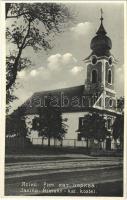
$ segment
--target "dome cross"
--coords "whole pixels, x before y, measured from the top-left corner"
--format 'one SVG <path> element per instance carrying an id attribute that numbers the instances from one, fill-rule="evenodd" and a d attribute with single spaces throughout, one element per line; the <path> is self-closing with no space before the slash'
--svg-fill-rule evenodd
<path id="1" fill-rule="evenodd" d="M 103 11 L 101 7 L 100 12 L 101 10 L 101 18 L 100 19 L 102 23 L 103 20 Z"/>

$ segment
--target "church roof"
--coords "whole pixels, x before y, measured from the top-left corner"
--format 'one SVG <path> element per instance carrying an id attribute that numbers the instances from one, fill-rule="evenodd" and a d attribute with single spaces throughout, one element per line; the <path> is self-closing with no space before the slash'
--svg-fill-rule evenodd
<path id="1" fill-rule="evenodd" d="M 50 96 L 52 100 L 52 105 L 57 107 L 57 105 L 61 108 L 62 112 L 80 112 L 84 111 L 89 107 L 93 108 L 92 107 L 95 102 L 95 97 L 97 101 L 97 97 L 93 94 L 91 92 L 91 94 L 87 92 L 84 88 L 84 85 L 81 85 L 73 87 L 59 89 L 46 91 L 37 92 L 32 95 L 22 106 L 24 107 L 25 105 L 26 109 L 26 113 L 29 114 L 37 114 L 38 110 L 37 112 L 38 107 L 44 107 L 45 105 L 46 99 Z"/>

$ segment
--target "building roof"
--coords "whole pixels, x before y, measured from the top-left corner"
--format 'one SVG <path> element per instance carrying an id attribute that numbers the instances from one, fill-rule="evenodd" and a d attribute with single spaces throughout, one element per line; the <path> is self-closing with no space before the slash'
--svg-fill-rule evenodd
<path id="1" fill-rule="evenodd" d="M 27 114 L 37 114 L 38 110 L 38 107 L 45 107 L 46 105 L 46 101 L 50 96 L 51 100 L 51 105 L 55 107 L 60 107 L 63 113 L 64 112 L 82 112 L 89 108 L 93 106 L 95 102 L 98 98 L 95 94 L 89 93 L 86 91 L 84 85 L 81 85 L 73 87 L 59 89 L 55 90 L 43 91 L 34 93 L 22 106 L 27 108 L 26 109 Z"/>

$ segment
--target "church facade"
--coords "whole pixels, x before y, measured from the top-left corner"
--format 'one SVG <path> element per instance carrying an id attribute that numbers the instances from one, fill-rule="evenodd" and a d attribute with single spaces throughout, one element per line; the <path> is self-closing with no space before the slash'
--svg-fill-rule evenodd
<path id="1" fill-rule="evenodd" d="M 116 117 L 116 116 L 120 114 L 117 110 L 117 101 L 115 89 L 115 84 L 114 80 L 115 76 L 115 65 L 117 64 L 117 60 L 115 58 L 111 53 L 112 43 L 111 39 L 107 35 L 107 33 L 103 25 L 103 18 L 101 15 L 100 22 L 101 20 L 100 26 L 95 36 L 91 41 L 90 47 L 91 49 L 91 53 L 84 61 L 87 68 L 87 77 L 85 81 L 85 84 L 73 87 L 55 90 L 38 92 L 33 94 L 31 98 L 27 100 L 24 104 L 27 108 L 26 123 L 33 142 L 36 144 L 36 139 L 34 138 L 39 138 L 37 131 L 32 131 L 32 121 L 37 115 L 37 108 L 45 105 L 45 99 L 50 95 L 52 95 L 52 105 L 55 106 L 56 104 L 61 107 L 63 118 L 67 118 L 68 131 L 65 137 L 65 142 L 70 141 L 77 140 L 77 145 L 81 146 L 80 145 L 83 138 L 80 137 L 80 142 L 79 139 L 79 135 L 78 131 L 79 127 L 79 124 L 81 124 L 83 119 L 86 114 L 96 112 L 103 116 L 106 120 L 106 126 L 109 132 L 111 132 L 110 137 L 106 138 L 105 146 L 103 148 L 111 149 L 116 147 L 113 145 L 112 132 L 112 125 Z"/>

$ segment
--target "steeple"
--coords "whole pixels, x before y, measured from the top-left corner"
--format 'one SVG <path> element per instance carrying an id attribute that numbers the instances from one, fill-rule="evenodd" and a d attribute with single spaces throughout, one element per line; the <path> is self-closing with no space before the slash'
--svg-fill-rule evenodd
<path id="1" fill-rule="evenodd" d="M 107 33 L 104 28 L 103 23 L 103 10 L 101 8 L 101 19 L 100 17 L 101 22 L 100 26 L 97 32 L 95 33 L 98 35 L 106 35 Z"/>
<path id="2" fill-rule="evenodd" d="M 110 38 L 106 36 L 107 32 L 106 32 L 104 27 L 103 24 L 103 12 L 101 8 L 101 17 L 100 19 L 101 23 L 99 28 L 97 32 L 96 31 L 96 35 L 91 41 L 90 47 L 93 51 L 92 54 L 98 56 L 105 56 L 109 57 L 111 54 L 110 55 L 110 50 L 112 47 L 112 43 Z"/>
<path id="3" fill-rule="evenodd" d="M 89 94 L 94 94 L 99 97 L 97 101 L 95 102 L 94 107 L 94 108 L 101 109 L 108 109 L 114 111 L 116 111 L 116 107 L 115 86 L 114 82 L 115 78 L 115 59 L 112 55 L 110 51 L 112 47 L 112 42 L 110 38 L 108 37 L 103 24 L 103 12 L 101 8 L 101 16 L 99 22 L 100 24 L 95 36 L 92 38 L 91 42 L 90 47 L 92 51 L 88 57 L 85 60 L 86 65 L 87 69 L 87 76 L 85 84 L 85 91 Z"/>

